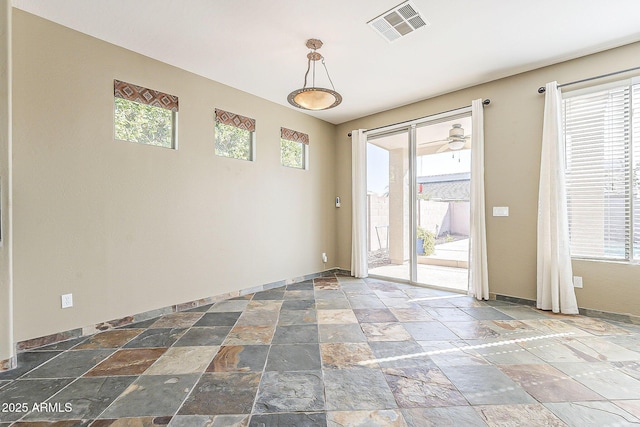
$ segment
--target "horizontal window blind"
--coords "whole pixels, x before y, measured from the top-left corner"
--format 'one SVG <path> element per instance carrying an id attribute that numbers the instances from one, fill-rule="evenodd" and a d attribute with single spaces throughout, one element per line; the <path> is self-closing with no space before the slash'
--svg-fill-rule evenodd
<path id="1" fill-rule="evenodd" d="M 284 139 L 290 141 L 298 142 L 309 146 L 309 137 L 307 134 L 293 130 L 287 128 L 281 127 L 281 139 Z"/>
<path id="2" fill-rule="evenodd" d="M 638 202 L 632 203 L 634 184 L 632 170 L 632 89 L 629 84 L 619 86 L 582 95 L 565 98 L 563 120 L 565 134 L 567 197 L 572 257 L 613 260 L 629 260 L 632 255 L 632 232 L 637 242 L 639 233 L 632 231 L 640 222 L 633 214 L 633 204 L 638 210 Z"/>
<path id="3" fill-rule="evenodd" d="M 635 261 L 640 261 L 640 84 L 636 84 L 632 86 L 632 167 L 631 171 L 632 177 L 632 194 L 633 238 L 633 256 Z"/>
<path id="4" fill-rule="evenodd" d="M 217 122 L 227 125 L 235 127 L 252 132 L 255 132 L 256 128 L 256 120 L 251 118 L 219 109 L 215 109 L 215 118 Z"/>
<path id="5" fill-rule="evenodd" d="M 179 112 L 179 100 L 177 96 L 172 95 L 140 86 L 118 80 L 114 80 L 114 96 L 119 98 L 169 110 L 173 112 Z"/>

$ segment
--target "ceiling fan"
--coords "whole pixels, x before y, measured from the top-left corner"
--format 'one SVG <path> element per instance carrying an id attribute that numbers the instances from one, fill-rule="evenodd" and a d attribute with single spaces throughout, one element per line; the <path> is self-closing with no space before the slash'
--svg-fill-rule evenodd
<path id="1" fill-rule="evenodd" d="M 464 130 L 461 124 L 453 124 L 451 129 L 449 131 L 449 137 L 445 139 L 441 140 L 432 141 L 420 144 L 421 145 L 429 145 L 443 142 L 447 142 L 447 144 L 443 144 L 435 153 L 440 153 L 449 150 L 455 151 L 471 147 L 470 143 L 471 135 L 464 135 Z"/>

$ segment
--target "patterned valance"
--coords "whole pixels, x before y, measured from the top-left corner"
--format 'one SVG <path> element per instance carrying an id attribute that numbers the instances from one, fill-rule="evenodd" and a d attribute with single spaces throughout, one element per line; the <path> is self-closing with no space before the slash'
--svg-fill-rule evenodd
<path id="1" fill-rule="evenodd" d="M 303 133 L 293 130 L 281 127 L 281 138 L 287 140 L 302 143 L 309 146 L 309 137 L 307 134 Z"/>
<path id="2" fill-rule="evenodd" d="M 250 118 L 236 114 L 228 112 L 223 110 L 215 109 L 215 116 L 217 122 L 232 126 L 253 132 L 255 132 L 256 123 L 255 119 Z"/>
<path id="3" fill-rule="evenodd" d="M 117 80 L 114 80 L 114 96 L 117 97 L 147 105 L 163 108 L 177 113 L 179 109 L 178 97 L 161 92 L 149 89 L 139 86 Z"/>

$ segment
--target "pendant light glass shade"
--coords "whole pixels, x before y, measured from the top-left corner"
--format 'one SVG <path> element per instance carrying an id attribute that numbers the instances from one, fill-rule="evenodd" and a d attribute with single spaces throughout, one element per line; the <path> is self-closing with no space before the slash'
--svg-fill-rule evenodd
<path id="1" fill-rule="evenodd" d="M 307 41 L 306 46 L 313 50 L 307 55 L 308 61 L 308 67 L 305 75 L 303 88 L 292 91 L 288 96 L 288 102 L 295 107 L 308 110 L 323 110 L 335 107 L 342 102 L 342 96 L 336 92 L 330 77 L 323 58 L 316 50 L 322 46 L 322 41 L 315 39 L 311 39 Z M 330 83 L 333 89 L 315 87 L 315 63 L 321 60 Z M 312 86 L 307 88 L 307 78 L 311 69 L 313 71 L 312 78 Z"/>
<path id="2" fill-rule="evenodd" d="M 332 108 L 340 104 L 342 100 L 341 95 L 334 91 L 329 89 L 312 87 L 314 88 L 304 88 L 293 91 L 288 97 L 289 103 L 299 108 L 311 110 L 322 110 Z"/>

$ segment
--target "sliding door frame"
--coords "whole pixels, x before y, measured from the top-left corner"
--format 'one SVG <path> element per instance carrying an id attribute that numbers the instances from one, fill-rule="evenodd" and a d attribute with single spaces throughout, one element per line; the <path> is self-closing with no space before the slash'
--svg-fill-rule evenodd
<path id="1" fill-rule="evenodd" d="M 416 155 L 417 150 L 416 137 L 416 131 L 417 123 L 410 124 L 409 135 L 409 190 L 410 234 L 409 238 L 410 250 L 409 252 L 410 256 L 410 284 L 417 284 L 417 253 L 416 248 L 417 224 L 417 174 L 416 166 L 417 162 Z"/>
<path id="2" fill-rule="evenodd" d="M 409 250 L 410 278 L 408 281 L 401 279 L 391 277 L 372 275 L 373 278 L 378 277 L 401 282 L 407 282 L 413 285 L 425 286 L 426 285 L 417 281 L 417 254 L 415 246 L 415 241 L 417 233 L 417 145 L 416 137 L 417 127 L 426 126 L 440 122 L 453 119 L 457 116 L 470 116 L 472 110 L 470 106 L 448 111 L 397 124 L 366 131 L 368 144 L 370 137 L 382 137 L 385 135 L 406 130 L 408 135 L 409 175 L 409 230 L 410 235 L 409 242 L 410 246 Z"/>

